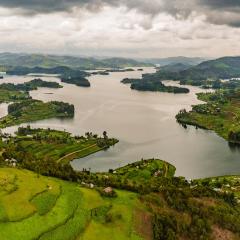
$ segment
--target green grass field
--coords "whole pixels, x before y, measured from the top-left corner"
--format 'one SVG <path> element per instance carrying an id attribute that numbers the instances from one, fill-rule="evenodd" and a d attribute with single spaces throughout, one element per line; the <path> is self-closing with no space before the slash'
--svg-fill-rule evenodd
<path id="1" fill-rule="evenodd" d="M 135 216 L 135 210 L 140 209 L 144 209 L 135 193 L 123 191 L 117 191 L 117 198 L 103 198 L 97 191 L 80 187 L 78 184 L 62 181 L 57 179 L 40 176 L 30 171 L 7 168 L 0 168 L 0 240 L 14 240 L 18 239 L 25 240 L 29 239 L 60 240 L 85 239 L 83 240 L 98 239 L 126 239 L 137 240 L 144 239 L 137 231 L 136 221 Z"/>
<path id="2" fill-rule="evenodd" d="M 159 234 L 164 234 L 170 229 L 174 229 L 176 238 L 166 238 L 170 239 L 177 239 L 236 240 L 240 238 L 239 204 L 240 198 L 240 176 L 228 176 L 196 180 L 192 182 L 192 189 L 183 182 L 179 187 L 171 186 L 159 192 L 150 192 L 141 195 L 133 192 L 113 189 L 116 193 L 115 197 L 103 196 L 98 187 L 94 189 L 84 188 L 78 183 L 69 182 L 49 177 L 45 177 L 31 171 L 14 168 L 0 168 L 0 240 L 30 240 L 34 239 L 45 240 L 104 240 L 108 239 L 119 240 L 152 240 L 165 239 L 164 237 L 158 238 Z M 161 167 L 166 170 L 166 162 L 158 160 L 138 161 L 135 166 L 131 165 L 120 169 L 114 174 L 122 179 L 120 174 L 131 176 L 133 168 L 145 166 L 150 173 Z M 144 177 L 152 181 L 147 172 L 139 170 L 139 178 L 134 174 L 133 180 L 142 182 Z M 224 195 L 217 195 L 217 192 L 222 194 L 228 192 L 234 193 L 236 200 L 233 204 L 229 202 L 229 198 L 223 198 Z M 167 172 L 168 178 L 163 178 L 170 180 L 173 169 Z M 208 227 L 201 225 L 205 222 Z M 219 231 L 223 237 L 219 238 Z M 160 219 L 158 223 L 156 216 Z"/>

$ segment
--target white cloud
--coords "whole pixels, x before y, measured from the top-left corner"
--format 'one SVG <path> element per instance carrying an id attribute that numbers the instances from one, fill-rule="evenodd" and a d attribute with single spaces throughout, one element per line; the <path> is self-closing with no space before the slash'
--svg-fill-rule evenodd
<path id="1" fill-rule="evenodd" d="M 183 55 L 192 56 L 203 56 L 212 57 L 226 55 L 240 55 L 239 41 L 240 35 L 240 29 L 231 27 L 226 25 L 215 25 L 206 21 L 207 16 L 197 14 L 192 12 L 187 19 L 177 18 L 167 13 L 162 13 L 154 15 L 144 13 L 132 7 L 113 7 L 105 5 L 101 9 L 101 11 L 90 11 L 80 8 L 74 8 L 72 12 L 56 12 L 49 14 L 39 14 L 31 16 L 23 15 L 15 15 L 8 9 L 4 8 L 0 8 L 0 21 L 1 25 L 0 30 L 0 51 L 44 52 L 60 54 L 93 55 L 126 56 L 124 57 L 157 57 Z M 150 4 L 144 12 L 149 12 L 155 6 Z"/>

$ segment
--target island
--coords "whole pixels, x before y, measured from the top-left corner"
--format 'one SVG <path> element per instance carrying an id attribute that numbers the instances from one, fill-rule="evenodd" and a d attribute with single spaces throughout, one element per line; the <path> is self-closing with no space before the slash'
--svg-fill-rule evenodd
<path id="1" fill-rule="evenodd" d="M 184 109 L 179 112 L 176 116 L 177 121 L 185 126 L 188 125 L 193 125 L 198 127 L 215 131 L 219 135 L 231 143 L 240 144 L 240 115 L 239 111 L 240 97 L 240 90 L 231 90 L 219 90 L 213 93 L 198 93 L 198 99 L 206 102 L 206 103 L 193 106 L 192 111 L 188 112 Z"/>
<path id="2" fill-rule="evenodd" d="M 74 105 L 62 102 L 54 101 L 49 102 L 45 103 L 39 100 L 28 99 L 26 100 L 22 100 L 21 102 L 17 102 L 13 103 L 8 106 L 8 115 L 1 118 L 0 119 L 0 128 L 3 128 L 24 123 L 40 120 L 52 118 L 72 118 L 74 115 Z"/>
<path id="3" fill-rule="evenodd" d="M 90 83 L 86 78 L 79 75 L 80 76 L 75 75 L 63 74 L 61 77 L 61 81 L 65 83 L 77 85 L 76 86 L 86 87 L 90 87 Z"/>
<path id="4" fill-rule="evenodd" d="M 53 74 L 58 76 L 61 80 L 63 82 L 78 85 L 76 86 L 88 87 L 90 86 L 90 82 L 85 78 L 91 74 L 77 69 L 73 69 L 69 67 L 64 66 L 60 66 L 51 68 L 35 67 L 32 68 L 19 66 L 14 66 L 16 67 L 7 67 L 7 69 L 6 73 L 9 75 L 15 75 L 22 76 L 35 73 L 38 74 Z"/>
<path id="5" fill-rule="evenodd" d="M 131 84 L 131 89 L 142 91 L 150 91 L 161 92 L 176 93 L 174 94 L 183 93 L 189 93 L 189 89 L 187 88 L 180 87 L 174 86 L 167 86 L 162 83 L 163 82 L 157 79 L 151 77 L 153 76 L 149 74 L 145 74 L 142 79 L 132 79 L 126 78 L 121 81 L 122 83 L 127 84 Z"/>
<path id="6" fill-rule="evenodd" d="M 39 88 L 37 87 L 52 88 L 62 88 L 62 86 L 58 83 L 57 82 L 43 81 L 42 79 L 38 78 L 31 80 L 31 81 L 20 84 L 4 83 L 0 85 L 0 89 L 2 89 L 10 91 L 23 91 L 27 92 L 29 91 L 36 90 Z"/>

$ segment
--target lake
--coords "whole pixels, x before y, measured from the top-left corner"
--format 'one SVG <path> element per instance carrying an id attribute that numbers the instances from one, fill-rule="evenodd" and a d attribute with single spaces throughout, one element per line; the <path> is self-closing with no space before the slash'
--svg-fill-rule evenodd
<path id="1" fill-rule="evenodd" d="M 138 71 L 130 72 L 112 73 L 106 76 L 97 75 L 89 77 L 91 84 L 91 88 L 84 88 L 73 85 L 61 83 L 65 88 L 59 89 L 50 89 L 42 88 L 31 92 L 31 96 L 36 99 L 47 101 L 55 100 L 68 102 L 75 105 L 75 118 L 63 120 L 58 119 L 54 119 L 39 121 L 30 125 L 33 127 L 48 127 L 60 130 L 65 130 L 77 135 L 83 134 L 88 131 L 101 134 L 105 129 L 110 137 L 115 137 L 121 141 L 106 151 L 99 152 L 83 159 L 76 159 L 71 163 L 74 169 L 91 168 L 92 171 L 106 171 L 111 168 L 116 168 L 143 158 L 151 158 L 153 157 L 163 159 L 171 163 L 177 167 L 177 175 L 185 176 L 188 178 L 196 178 L 221 175 L 235 174 L 239 174 L 240 170 L 240 148 L 235 148 L 229 147 L 228 143 L 213 132 L 189 127 L 185 129 L 176 122 L 175 117 L 179 110 L 184 109 L 191 109 L 191 105 L 199 103 L 195 94 L 203 90 L 196 87 L 189 87 L 191 93 L 187 94 L 177 94 L 153 92 L 142 92 L 131 90 L 129 85 L 119 83 L 124 77 L 135 78 L 141 77 L 142 73 L 154 72 L 154 68 L 144 68 L 143 72 Z M 0 82 L 7 82 L 18 83 L 32 80 L 33 76 L 20 77 L 18 76 L 7 76 Z M 56 76 L 42 76 L 42 80 L 55 81 L 61 82 Z M 0 106 L 0 117 L 7 113 L 7 104 Z M 4 129 L 8 132 L 14 132 L 17 127 Z M 166 81 L 165 84 L 172 84 L 172 81 Z"/>

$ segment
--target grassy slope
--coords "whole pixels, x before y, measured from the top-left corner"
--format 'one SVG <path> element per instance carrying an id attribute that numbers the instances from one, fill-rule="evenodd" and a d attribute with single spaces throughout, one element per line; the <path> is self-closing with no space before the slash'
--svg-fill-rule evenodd
<path id="1" fill-rule="evenodd" d="M 176 168 L 172 165 L 168 163 L 161 160 L 155 159 L 150 159 L 152 160 L 142 161 L 136 162 L 132 164 L 130 164 L 121 168 L 117 169 L 115 174 L 121 175 L 128 179 L 139 182 L 142 181 L 148 181 L 156 171 L 160 170 L 161 176 L 168 177 L 173 177 L 175 173 Z"/>
<path id="2" fill-rule="evenodd" d="M 28 151 L 34 154 L 37 158 L 42 159 L 46 157 L 49 159 L 56 161 L 60 160 L 66 162 L 70 161 L 75 158 L 78 157 L 80 158 L 101 150 L 102 149 L 94 144 L 96 144 L 96 140 L 79 141 L 79 142 L 75 141 L 74 143 L 66 143 L 59 144 L 61 143 L 55 143 L 41 142 L 33 140 L 23 140 L 18 144 L 22 147 L 27 151 Z M 75 154 L 72 154 L 71 153 L 76 151 L 80 151 Z M 69 157 L 64 157 L 64 156 L 69 154 L 71 154 Z"/>
<path id="3" fill-rule="evenodd" d="M 85 138 L 77 139 L 67 132 L 63 131 L 50 130 L 40 129 L 35 129 L 33 134 L 28 133 L 28 136 L 17 135 L 13 140 L 14 143 L 18 150 L 24 149 L 24 151 L 30 153 L 37 159 L 47 159 L 52 161 L 56 161 L 58 163 L 68 163 L 74 159 L 84 157 L 104 149 L 104 147 L 100 147 L 97 143 L 99 141 L 99 137 L 97 138 Z M 112 144 L 118 143 L 116 139 L 112 139 Z"/>
<path id="4" fill-rule="evenodd" d="M 29 171 L 10 168 L 0 168 L 0 240 L 20 239 L 69 240 L 75 239 L 82 240 L 108 239 L 121 240 L 130 240 L 153 239 L 152 224 L 154 214 L 172 219 L 177 222 L 178 230 L 177 239 L 189 239 L 186 231 L 191 230 L 190 234 L 197 234 L 202 221 L 198 216 L 206 220 L 213 231 L 208 235 L 214 238 L 207 237 L 202 239 L 238 239 L 240 230 L 236 230 L 240 225 L 237 215 L 240 210 L 239 205 L 231 206 L 213 194 L 209 195 L 206 191 L 201 193 L 202 186 L 208 186 L 212 189 L 217 188 L 222 192 L 226 191 L 234 192 L 239 200 L 240 194 L 239 184 L 240 176 L 223 177 L 195 180 L 190 188 L 171 188 L 158 192 L 152 192 L 141 195 L 131 192 L 116 189 L 117 197 L 113 198 L 102 197 L 96 190 L 80 187 L 79 184 L 41 176 Z M 149 173 L 154 168 L 164 167 L 165 162 L 158 160 L 150 160 L 146 170 L 139 169 L 139 178 L 131 177 L 133 169 L 148 162 L 142 161 L 128 167 L 119 169 L 115 175 L 125 174 L 129 172 L 131 178 L 142 182 L 145 175 L 150 182 Z M 234 237 L 231 238 L 218 238 L 215 230 Z M 169 165 L 168 180 L 175 169 Z M 198 219 L 199 223 L 192 223 L 192 219 Z M 166 223 L 165 228 L 173 228 Z M 190 238 L 197 239 L 197 235 Z M 190 194 L 189 190 L 194 191 Z M 196 187 L 197 183 L 200 188 Z"/>
<path id="5" fill-rule="evenodd" d="M 0 175 L 0 240 L 31 239 L 55 239 L 59 240 L 76 239 L 132 239 L 136 240 L 141 239 L 135 232 L 134 208 L 141 208 L 141 205 L 137 198 L 136 194 L 123 191 L 118 191 L 118 197 L 111 199 L 102 198 L 97 191 L 80 188 L 77 184 L 66 182 L 51 178 L 43 177 L 29 171 L 5 168 L 0 168 Z M 111 215 L 111 222 L 106 222 L 106 215 Z"/>

